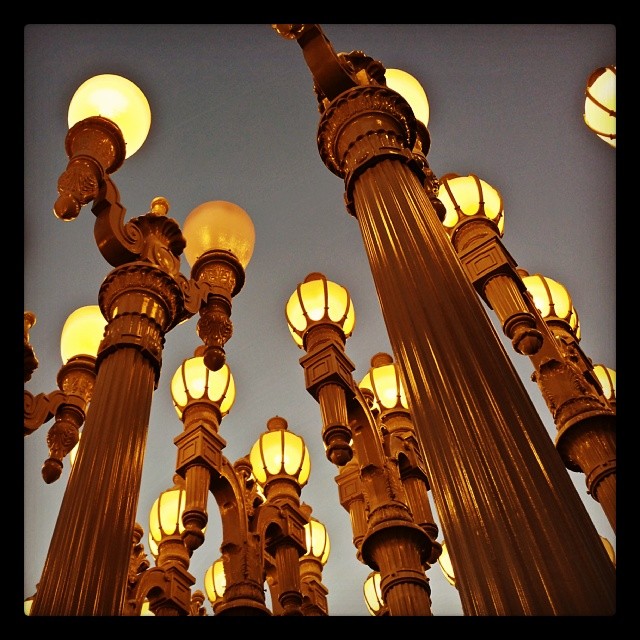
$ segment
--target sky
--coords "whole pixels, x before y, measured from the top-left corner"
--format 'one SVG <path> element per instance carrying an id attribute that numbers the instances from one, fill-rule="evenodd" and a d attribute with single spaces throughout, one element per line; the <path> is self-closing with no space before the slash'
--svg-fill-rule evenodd
<path id="1" fill-rule="evenodd" d="M 220 434 L 227 440 L 226 457 L 232 462 L 247 454 L 272 416 L 284 416 L 291 430 L 304 438 L 312 458 L 311 476 L 300 497 L 328 529 L 332 552 L 323 572 L 330 616 L 369 616 L 361 588 L 371 569 L 357 561 L 348 514 L 339 504 L 335 468 L 324 456 L 319 406 L 305 389 L 300 350 L 290 336 L 283 311 L 288 298 L 309 273 L 318 271 L 350 290 L 357 322 L 346 347 L 358 383 L 367 374 L 373 354 L 391 350 L 357 221 L 345 211 L 343 181 L 329 171 L 320 159 L 316 139 L 319 116 L 312 78 L 297 42 L 284 40 L 267 24 L 28 24 L 24 30 L 24 308 L 37 316 L 30 338 L 40 364 L 25 387 L 33 394 L 54 392 L 61 361 L 59 339 L 64 320 L 78 307 L 96 304 L 100 285 L 111 269 L 94 243 L 91 205 L 85 206 L 76 220 L 64 223 L 52 214 L 58 178 L 68 165 L 64 148 L 69 101 L 86 79 L 104 73 L 123 75 L 139 86 L 150 103 L 152 122 L 147 142 L 112 175 L 129 219 L 147 212 L 155 196 L 169 200 L 169 215 L 182 226 L 189 212 L 205 201 L 226 200 L 245 208 L 255 226 L 256 244 L 242 290 L 232 300 L 233 335 L 224 348 L 238 390 L 234 406 L 221 423 Z M 616 151 L 587 128 L 583 120 L 585 81 L 595 69 L 616 63 L 616 28 L 609 24 L 322 24 L 336 52 L 362 51 L 388 68 L 403 69 L 420 81 L 429 99 L 431 148 L 427 157 L 435 176 L 475 174 L 501 192 L 506 213 L 503 243 L 520 268 L 552 278 L 567 287 L 580 319 L 582 351 L 596 363 L 616 370 Z M 172 486 L 177 450 L 172 440 L 183 430 L 170 399 L 169 384 L 174 373 L 199 344 L 195 316 L 166 335 L 161 374 L 153 399 L 137 518 L 147 535 L 149 510 L 160 493 Z M 52 420 L 24 439 L 24 599 L 35 593 L 69 473 L 69 459 L 58 482 L 46 485 L 40 471 L 47 454 L 46 435 Z M 219 557 L 220 533 L 216 501 L 210 494 L 206 541 L 192 556 L 190 570 L 202 592 L 205 571 Z M 557 429 L 534 381 L 531 360 L 515 352 L 498 327 L 497 331 L 553 440 Z M 462 616 L 459 596 L 436 564 L 429 571 L 434 616 Z M 599 504 L 588 495 L 583 474 L 568 471 L 599 533 L 616 546 L 616 539 Z M 189 265 L 182 259 L 182 273 L 189 276 Z"/>

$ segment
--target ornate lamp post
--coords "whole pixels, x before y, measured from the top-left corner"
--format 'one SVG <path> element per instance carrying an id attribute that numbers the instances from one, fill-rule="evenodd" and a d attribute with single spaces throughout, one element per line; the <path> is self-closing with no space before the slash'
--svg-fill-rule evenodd
<path id="1" fill-rule="evenodd" d="M 295 342 L 307 352 L 299 361 L 304 368 L 306 388 L 320 405 L 327 458 L 339 467 L 338 483 L 341 503 L 350 515 L 359 560 L 380 572 L 382 595 L 392 615 L 431 615 L 430 590 L 424 567 L 437 558 L 439 546 L 435 539 L 437 530 L 430 513 L 425 476 L 419 475 L 419 457 L 411 446 L 410 428 L 400 399 L 402 395 L 393 365 L 386 359 L 375 359 L 361 390 L 350 375 L 355 368 L 343 350 L 355 324 L 355 314 L 348 290 L 318 273 L 311 273 L 297 288 L 288 301 L 285 310 L 290 331 Z M 367 400 L 367 395 L 376 407 L 375 412 L 384 415 L 379 427 Z M 385 443 L 380 429 L 390 434 Z M 388 385 L 389 377 L 396 384 Z"/>
<path id="2" fill-rule="evenodd" d="M 35 615 L 120 615 L 124 610 L 130 557 L 152 394 L 159 376 L 165 334 L 182 321 L 200 311 L 199 333 L 207 348 L 205 355 L 214 369 L 224 364 L 223 344 L 230 335 L 230 298 L 240 290 L 244 281 L 243 260 L 250 258 L 253 245 L 252 227 L 244 221 L 241 226 L 246 235 L 240 243 L 244 251 L 234 254 L 234 244 L 204 247 L 201 239 L 216 236 L 201 230 L 189 244 L 196 252 L 192 280 L 179 273 L 180 255 L 187 243 L 175 221 L 167 217 L 168 203 L 162 198 L 155 198 L 148 213 L 126 222 L 118 191 L 109 176 L 143 143 L 150 121 L 148 103 L 136 85 L 118 76 L 100 76 L 84 84 L 72 100 L 66 148 L 70 163 L 58 182 L 59 197 L 53 211 L 62 220 L 74 220 L 85 203 L 93 202 L 96 241 L 103 256 L 114 268 L 101 285 L 98 303 L 107 324 L 95 364 L 95 381 L 83 429 L 82 443 L 66 490 L 31 613 Z M 96 104 L 96 96 L 112 99 Z M 132 120 L 143 127 L 131 127 Z M 28 410 L 25 400 L 25 426 Z"/>
<path id="3" fill-rule="evenodd" d="M 615 410 L 605 397 L 591 362 L 579 347 L 580 330 L 578 317 L 567 290 L 554 280 L 538 275 L 530 276 L 526 271 L 516 268 L 516 263 L 500 241 L 504 231 L 504 215 L 502 200 L 497 191 L 475 175 L 461 176 L 449 174 L 441 178 L 439 196 L 447 212 L 443 223 L 470 281 L 478 293 L 496 313 L 506 336 L 510 338 L 516 352 L 529 356 L 535 368 L 533 379 L 537 382 L 558 429 L 556 447 L 568 469 L 585 473 L 588 492 L 600 503 L 615 532 L 616 456 Z"/>
<path id="4" fill-rule="evenodd" d="M 414 153 L 418 127 L 411 107 L 399 94 L 385 86 L 384 67 L 360 52 L 337 54 L 318 25 L 273 25 L 282 37 L 297 40 L 313 76 L 321 115 L 317 142 L 322 160 L 330 170 L 344 180 L 347 209 L 358 220 L 393 351 L 402 377 L 445 538 L 451 546 L 453 565 L 465 569 L 456 573 L 463 609 L 467 615 L 606 615 L 615 613 L 615 572 L 571 480 L 465 273 L 425 189 L 430 179 Z"/>

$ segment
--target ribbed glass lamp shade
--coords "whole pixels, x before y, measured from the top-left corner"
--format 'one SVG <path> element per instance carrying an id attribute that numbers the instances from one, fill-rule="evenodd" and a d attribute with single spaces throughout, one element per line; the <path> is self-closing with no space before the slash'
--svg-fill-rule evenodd
<path id="1" fill-rule="evenodd" d="M 220 558 L 209 567 L 205 573 L 204 581 L 205 591 L 209 600 L 212 605 L 217 601 L 223 597 L 226 587 L 226 577 L 224 571 L 223 560 Z"/>
<path id="2" fill-rule="evenodd" d="M 423 123 L 426 128 L 428 125 L 430 112 L 428 99 L 422 86 L 415 77 L 404 71 L 399 69 L 385 69 L 385 77 L 387 86 L 398 93 L 408 102 L 412 109 L 415 117 Z"/>
<path id="3" fill-rule="evenodd" d="M 441 177 L 438 198 L 445 207 L 446 214 L 442 224 L 448 229 L 452 229 L 462 220 L 466 217 L 479 216 L 484 216 L 497 224 L 501 237 L 504 231 L 504 212 L 502 198 L 499 192 L 486 182 L 474 175 L 462 176 L 455 174 L 447 174 Z"/>
<path id="4" fill-rule="evenodd" d="M 386 410 L 396 408 L 402 408 L 408 411 L 408 402 L 400 378 L 397 368 L 388 354 L 380 353 L 373 357 L 371 361 L 371 368 L 359 384 L 360 389 L 368 389 L 373 393 L 374 401 L 373 408 L 380 410 Z"/>
<path id="5" fill-rule="evenodd" d="M 189 402 L 205 398 L 218 405 L 222 418 L 229 412 L 235 400 L 236 391 L 234 379 L 226 362 L 218 371 L 213 371 L 207 368 L 202 356 L 195 356 L 185 360 L 175 373 L 171 382 L 171 393 L 174 405 L 179 418 L 181 419 L 185 408 Z"/>
<path id="6" fill-rule="evenodd" d="M 63 326 L 61 337 L 61 355 L 63 364 L 67 363 L 70 358 L 80 355 L 85 355 L 97 357 L 98 349 L 104 335 L 105 328 L 107 323 L 102 314 L 98 305 L 90 305 L 77 309 L 69 315 Z"/>
<path id="7" fill-rule="evenodd" d="M 215 249 L 228 251 L 234 254 L 245 270 L 253 254 L 255 243 L 255 229 L 252 221 L 247 212 L 239 206 L 230 202 L 218 200 L 206 202 L 193 209 L 187 217 L 183 226 L 183 234 L 187 242 L 184 252 L 188 265 L 193 266 L 198 258 L 208 251 Z"/>
<path id="8" fill-rule="evenodd" d="M 306 546 L 307 551 L 305 555 L 314 557 L 320 561 L 323 566 L 326 564 L 330 553 L 330 540 L 325 526 L 315 518 L 311 517 L 309 522 L 304 525 L 305 532 Z"/>
<path id="9" fill-rule="evenodd" d="M 594 373 L 599 381 L 605 396 L 608 400 L 615 396 L 616 388 L 616 371 L 599 364 L 593 366 Z"/>
<path id="10" fill-rule="evenodd" d="M 102 74 L 91 78 L 84 82 L 77 90 L 72 98 L 68 113 L 68 124 L 70 128 L 78 122 L 92 116 L 101 116 L 110 120 L 117 124 L 123 135 L 126 147 L 126 157 L 133 155 L 142 145 L 146 139 L 150 129 L 151 115 L 149 104 L 144 94 L 137 85 L 122 76 L 111 74 Z"/>
<path id="11" fill-rule="evenodd" d="M 186 500 L 186 491 L 184 487 L 184 482 L 177 474 L 174 478 L 174 486 L 161 493 L 154 503 L 149 514 L 149 540 L 152 553 L 157 556 L 159 546 L 164 537 L 181 534 L 184 530 L 182 522 L 182 514 L 185 508 Z M 153 540 L 153 549 L 151 544 Z"/>
<path id="12" fill-rule="evenodd" d="M 523 282 L 527 290 L 531 294 L 535 306 L 544 320 L 560 320 L 565 322 L 573 333 L 577 340 L 580 340 L 580 325 L 578 316 L 568 291 L 563 285 L 550 278 L 538 274 L 522 276 Z"/>
<path id="13" fill-rule="evenodd" d="M 290 297 L 285 307 L 285 314 L 290 332 L 297 345 L 302 348 L 304 334 L 311 325 L 322 323 L 333 323 L 340 327 L 347 339 L 352 334 L 355 324 L 355 313 L 351 298 L 347 289 L 336 283 L 329 280 L 322 273 L 310 273 Z"/>
<path id="14" fill-rule="evenodd" d="M 269 430 L 261 435 L 250 451 L 249 457 L 253 473 L 258 483 L 264 486 L 271 477 L 281 475 L 287 475 L 294 479 L 301 487 L 305 485 L 309 478 L 311 465 L 309 452 L 303 438 L 287 430 L 287 422 L 282 418 L 276 417 L 269 420 L 267 425 Z"/>
<path id="15" fill-rule="evenodd" d="M 438 558 L 438 562 L 445 577 L 449 583 L 453 586 L 455 586 L 455 576 L 451 562 L 449 554 L 445 541 L 443 540 L 441 544 L 442 548 L 442 552 Z"/>
<path id="16" fill-rule="evenodd" d="M 613 147 L 616 148 L 616 66 L 607 66 L 595 70 L 588 78 L 585 93 L 585 103 L 584 120 L 587 126 L 603 140 Z"/>
<path id="17" fill-rule="evenodd" d="M 381 581 L 380 572 L 374 571 L 369 574 L 364 583 L 363 590 L 365 603 L 370 614 L 374 616 L 383 608 L 384 604 L 382 597 L 380 585 Z"/>

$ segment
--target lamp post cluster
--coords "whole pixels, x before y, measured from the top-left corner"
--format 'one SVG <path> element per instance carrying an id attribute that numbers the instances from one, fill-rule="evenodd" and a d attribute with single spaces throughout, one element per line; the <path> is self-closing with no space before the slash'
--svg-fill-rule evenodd
<path id="1" fill-rule="evenodd" d="M 350 515 L 357 558 L 373 570 L 363 592 L 373 615 L 432 615 L 428 570 L 443 554 L 428 495 L 432 491 L 465 615 L 609 615 L 615 613 L 615 570 L 564 467 L 585 473 L 587 486 L 615 529 L 615 382 L 609 369 L 593 365 L 580 348 L 577 317 L 571 303 L 563 314 L 552 281 L 521 271 L 501 243 L 503 216 L 500 194 L 474 176 L 436 178 L 428 165 L 429 133 L 394 82 L 387 83 L 383 65 L 360 52 L 337 55 L 319 25 L 272 25 L 280 35 L 299 44 L 313 77 L 320 113 L 318 149 L 327 168 L 344 180 L 346 209 L 358 221 L 394 355 L 375 354 L 368 373 L 358 385 L 345 346 L 355 327 L 355 310 L 348 290 L 319 273 L 309 273 L 284 306 L 293 341 L 306 353 L 300 358 L 306 388 L 319 405 L 327 459 L 336 465 L 339 502 Z M 80 441 L 30 615 L 139 615 L 147 608 L 156 615 L 203 615 L 204 594 L 191 591 L 190 558 L 206 538 L 209 492 L 216 500 L 222 523 L 221 557 L 208 570 L 204 584 L 215 615 L 328 615 L 322 568 L 329 554 L 328 534 L 300 497 L 311 470 L 305 440 L 289 431 L 286 419 L 274 416 L 249 453 L 232 464 L 222 453 L 227 443 L 218 430 L 234 402 L 235 385 L 223 348 L 232 335 L 232 298 L 240 292 L 253 250 L 254 230 L 247 213 L 232 203 L 213 201 L 194 209 L 180 230 L 164 198 L 153 199 L 149 212 L 125 222 L 126 211 L 110 176 L 144 140 L 130 138 L 130 123 L 117 112 L 80 107 L 96 95 L 84 84 L 72 106 L 66 149 L 70 162 L 59 180 L 54 213 L 62 220 L 75 220 L 84 204 L 92 203 L 98 249 L 113 268 L 99 290 L 98 340 L 64 352 L 56 392 L 34 395 L 25 389 L 25 437 L 54 417 L 47 439 L 51 454 L 42 467 L 46 483 L 59 479 L 64 459 Z M 173 440 L 178 450 L 173 487 L 159 496 L 149 516 L 149 548 L 156 564 L 152 567 L 144 552 L 142 527 L 135 522 L 152 396 L 158 382 L 166 333 L 197 313 L 200 345 L 175 373 L 171 386 L 173 403 L 185 429 Z M 483 308 L 483 301 L 493 309 L 516 351 L 532 358 L 536 379 L 559 430 L 554 447 Z M 36 316 L 25 312 L 25 384 L 39 363 L 28 337 Z M 124 90 L 148 127 L 148 105 L 135 86 L 125 81 Z M 183 251 L 191 268 L 189 279 L 179 272 Z M 473 211 L 465 193 L 476 188 Z M 547 293 L 546 303 L 535 299 L 538 288 Z M 264 582 L 269 586 L 272 610 L 267 607 Z M 69 335 L 80 335 L 79 324 L 73 324 Z M 99 76 L 100 84 L 122 78 Z"/>

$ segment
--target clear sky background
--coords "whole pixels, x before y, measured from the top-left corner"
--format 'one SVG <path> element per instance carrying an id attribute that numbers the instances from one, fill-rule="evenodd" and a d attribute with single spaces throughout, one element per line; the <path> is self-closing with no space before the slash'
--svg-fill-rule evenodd
<path id="1" fill-rule="evenodd" d="M 77 307 L 97 303 L 98 289 L 110 269 L 95 245 L 90 205 L 73 222 L 63 223 L 52 214 L 58 178 L 68 164 L 64 149 L 69 101 L 79 85 L 95 74 L 110 73 L 126 76 L 143 90 L 151 106 L 152 124 L 146 144 L 113 175 L 129 218 L 146 213 L 154 196 L 165 196 L 170 205 L 169 215 L 182 224 L 191 210 L 207 200 L 228 200 L 246 209 L 255 224 L 256 244 L 244 287 L 232 302 L 233 335 L 225 349 L 237 386 L 237 400 L 219 430 L 227 441 L 226 456 L 232 462 L 248 453 L 272 416 L 286 417 L 290 430 L 304 437 L 312 456 L 311 477 L 301 496 L 328 529 L 333 549 L 323 573 L 331 615 L 368 616 L 361 587 L 370 570 L 356 559 L 348 513 L 339 505 L 334 466 L 324 457 L 319 406 L 305 390 L 301 356 L 287 329 L 283 306 L 308 273 L 318 271 L 349 289 L 356 309 L 356 328 L 346 345 L 357 383 L 367 374 L 374 353 L 391 351 L 357 222 L 344 208 L 344 185 L 321 161 L 315 141 L 319 117 L 311 76 L 297 43 L 280 38 L 269 24 L 159 25 L 32 24 L 24 30 L 24 308 L 37 314 L 30 340 L 41 364 L 25 387 L 34 394 L 54 392 L 60 362 L 59 337 L 66 318 Z M 502 192 L 505 210 L 504 244 L 519 266 L 563 283 L 572 296 L 582 327 L 581 347 L 592 360 L 616 370 L 616 151 L 588 130 L 583 120 L 585 82 L 593 70 L 616 63 L 616 30 L 612 24 L 326 24 L 322 27 L 337 52 L 360 50 L 390 68 L 401 68 L 420 80 L 429 98 L 431 146 L 427 159 L 436 175 L 474 173 Z M 200 343 L 196 333 L 197 316 L 167 334 L 160 380 L 154 397 L 137 519 L 147 534 L 149 510 L 160 493 L 172 485 L 177 450 L 172 440 L 183 430 L 171 402 L 169 383 L 175 371 Z M 69 460 L 59 481 L 47 486 L 41 476 L 50 421 L 24 440 L 24 599 L 35 593 L 69 472 Z M 220 531 L 216 502 L 210 495 L 206 543 L 193 554 L 190 569 L 202 591 L 205 570 L 219 557 Z M 429 570 L 434 616 L 462 616 L 458 594 L 436 565 Z M 530 379 L 533 366 L 502 340 L 553 439 L 557 431 L 537 386 Z M 598 532 L 616 546 L 616 540 L 599 504 L 587 494 L 584 475 L 569 472 Z M 185 259 L 181 271 L 190 274 Z"/>

